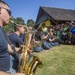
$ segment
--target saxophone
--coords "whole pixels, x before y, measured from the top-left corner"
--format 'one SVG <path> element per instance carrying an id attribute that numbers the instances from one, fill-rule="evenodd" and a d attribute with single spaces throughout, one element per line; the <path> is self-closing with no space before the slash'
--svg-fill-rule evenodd
<path id="1" fill-rule="evenodd" d="M 24 39 L 24 43 L 22 49 L 21 58 L 20 62 L 19 73 L 24 73 L 26 75 L 35 75 L 35 72 L 38 66 L 40 68 L 43 66 L 42 61 L 38 58 L 40 57 L 34 56 L 33 55 L 33 60 L 31 61 L 29 65 L 28 64 L 28 56 L 29 58 L 28 51 L 30 42 L 29 38 L 30 40 L 30 36 L 28 35 L 30 35 L 28 27 L 25 25 L 20 25 L 23 26 L 25 28 L 26 32 L 25 38 Z M 17 25 L 14 21 L 10 20 L 10 23 Z"/>
<path id="2" fill-rule="evenodd" d="M 25 26 L 26 32 L 26 34 L 24 40 L 24 44 L 22 48 L 22 52 L 21 56 L 23 56 L 21 58 L 19 71 L 20 73 L 24 73 L 26 75 L 35 75 L 35 72 L 38 66 L 39 67 L 41 68 L 43 66 L 42 61 L 38 58 L 40 57 L 34 56 L 33 55 L 33 59 L 30 63 L 28 67 L 28 57 L 29 57 L 28 53 L 29 41 L 30 43 L 29 38 L 30 38 L 29 35 L 30 34 L 27 26 Z"/>

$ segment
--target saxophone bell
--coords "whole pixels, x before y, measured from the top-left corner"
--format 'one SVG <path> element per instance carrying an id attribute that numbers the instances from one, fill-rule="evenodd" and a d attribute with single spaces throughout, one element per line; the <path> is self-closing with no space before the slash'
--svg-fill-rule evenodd
<path id="1" fill-rule="evenodd" d="M 43 67 L 43 63 L 42 62 L 39 58 L 40 57 L 34 56 L 33 57 L 32 61 L 31 61 L 29 66 L 28 67 L 27 71 L 27 75 L 35 75 L 35 73 L 37 69 L 38 68 L 42 68 Z"/>

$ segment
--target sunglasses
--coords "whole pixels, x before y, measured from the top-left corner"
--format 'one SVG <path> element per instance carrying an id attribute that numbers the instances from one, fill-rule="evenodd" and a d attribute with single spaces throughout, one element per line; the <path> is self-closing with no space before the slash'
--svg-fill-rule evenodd
<path id="1" fill-rule="evenodd" d="M 7 10 L 7 11 L 11 17 L 11 11 L 9 9 L 2 7 L 0 8 L 2 8 L 6 10 Z"/>

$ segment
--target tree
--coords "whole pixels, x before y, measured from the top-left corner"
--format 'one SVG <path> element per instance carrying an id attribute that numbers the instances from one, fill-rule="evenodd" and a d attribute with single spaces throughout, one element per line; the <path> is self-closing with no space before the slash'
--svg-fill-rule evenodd
<path id="1" fill-rule="evenodd" d="M 12 20 L 16 23 L 25 25 L 25 24 L 24 20 L 20 17 L 14 18 L 12 16 Z M 14 31 L 14 24 L 9 23 L 8 25 L 4 26 L 4 30 L 7 31 Z"/>
<path id="2" fill-rule="evenodd" d="M 4 26 L 4 30 L 7 31 L 14 31 L 14 24 L 13 26 L 10 22 L 8 25 Z"/>
<path id="3" fill-rule="evenodd" d="M 20 17 L 17 17 L 15 21 L 15 22 L 19 24 L 23 24 L 24 25 L 25 24 L 24 20 Z"/>
<path id="4" fill-rule="evenodd" d="M 27 22 L 27 26 L 31 26 L 34 27 L 35 23 L 32 19 L 29 19 Z"/>

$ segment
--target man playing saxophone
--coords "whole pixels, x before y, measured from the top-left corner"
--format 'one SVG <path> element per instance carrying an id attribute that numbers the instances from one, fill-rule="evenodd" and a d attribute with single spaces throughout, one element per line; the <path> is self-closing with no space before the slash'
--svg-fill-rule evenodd
<path id="1" fill-rule="evenodd" d="M 8 43 L 6 38 L 5 35 L 3 28 L 3 26 L 7 25 L 9 21 L 9 20 L 11 17 L 11 11 L 8 4 L 1 0 L 0 1 L 0 75 L 25 75 L 26 74 L 19 73 L 15 73 L 13 74 L 12 68 L 11 70 L 10 67 L 10 54 L 14 54 L 14 53 L 11 47 Z M 19 51 L 18 49 L 17 51 Z"/>
<path id="2" fill-rule="evenodd" d="M 22 24 L 16 24 L 14 25 L 14 30 L 16 31 L 8 35 L 9 38 L 11 42 L 15 47 L 19 48 L 23 46 L 24 42 L 20 37 L 20 35 L 25 33 L 25 25 L 22 25 Z M 15 63 L 15 59 L 11 56 L 11 58 L 12 60 L 11 60 L 11 68 L 13 66 L 16 71 L 16 66 L 17 64 Z M 19 54 L 19 60 L 21 59 L 21 52 L 22 50 L 20 50 L 20 52 L 17 53 Z M 27 51 L 29 55 L 31 53 L 31 50 L 29 50 L 29 48 L 28 48 L 28 51 Z M 27 38 L 24 36 L 24 38 Z M 19 53 L 20 53 L 20 54 Z"/>

